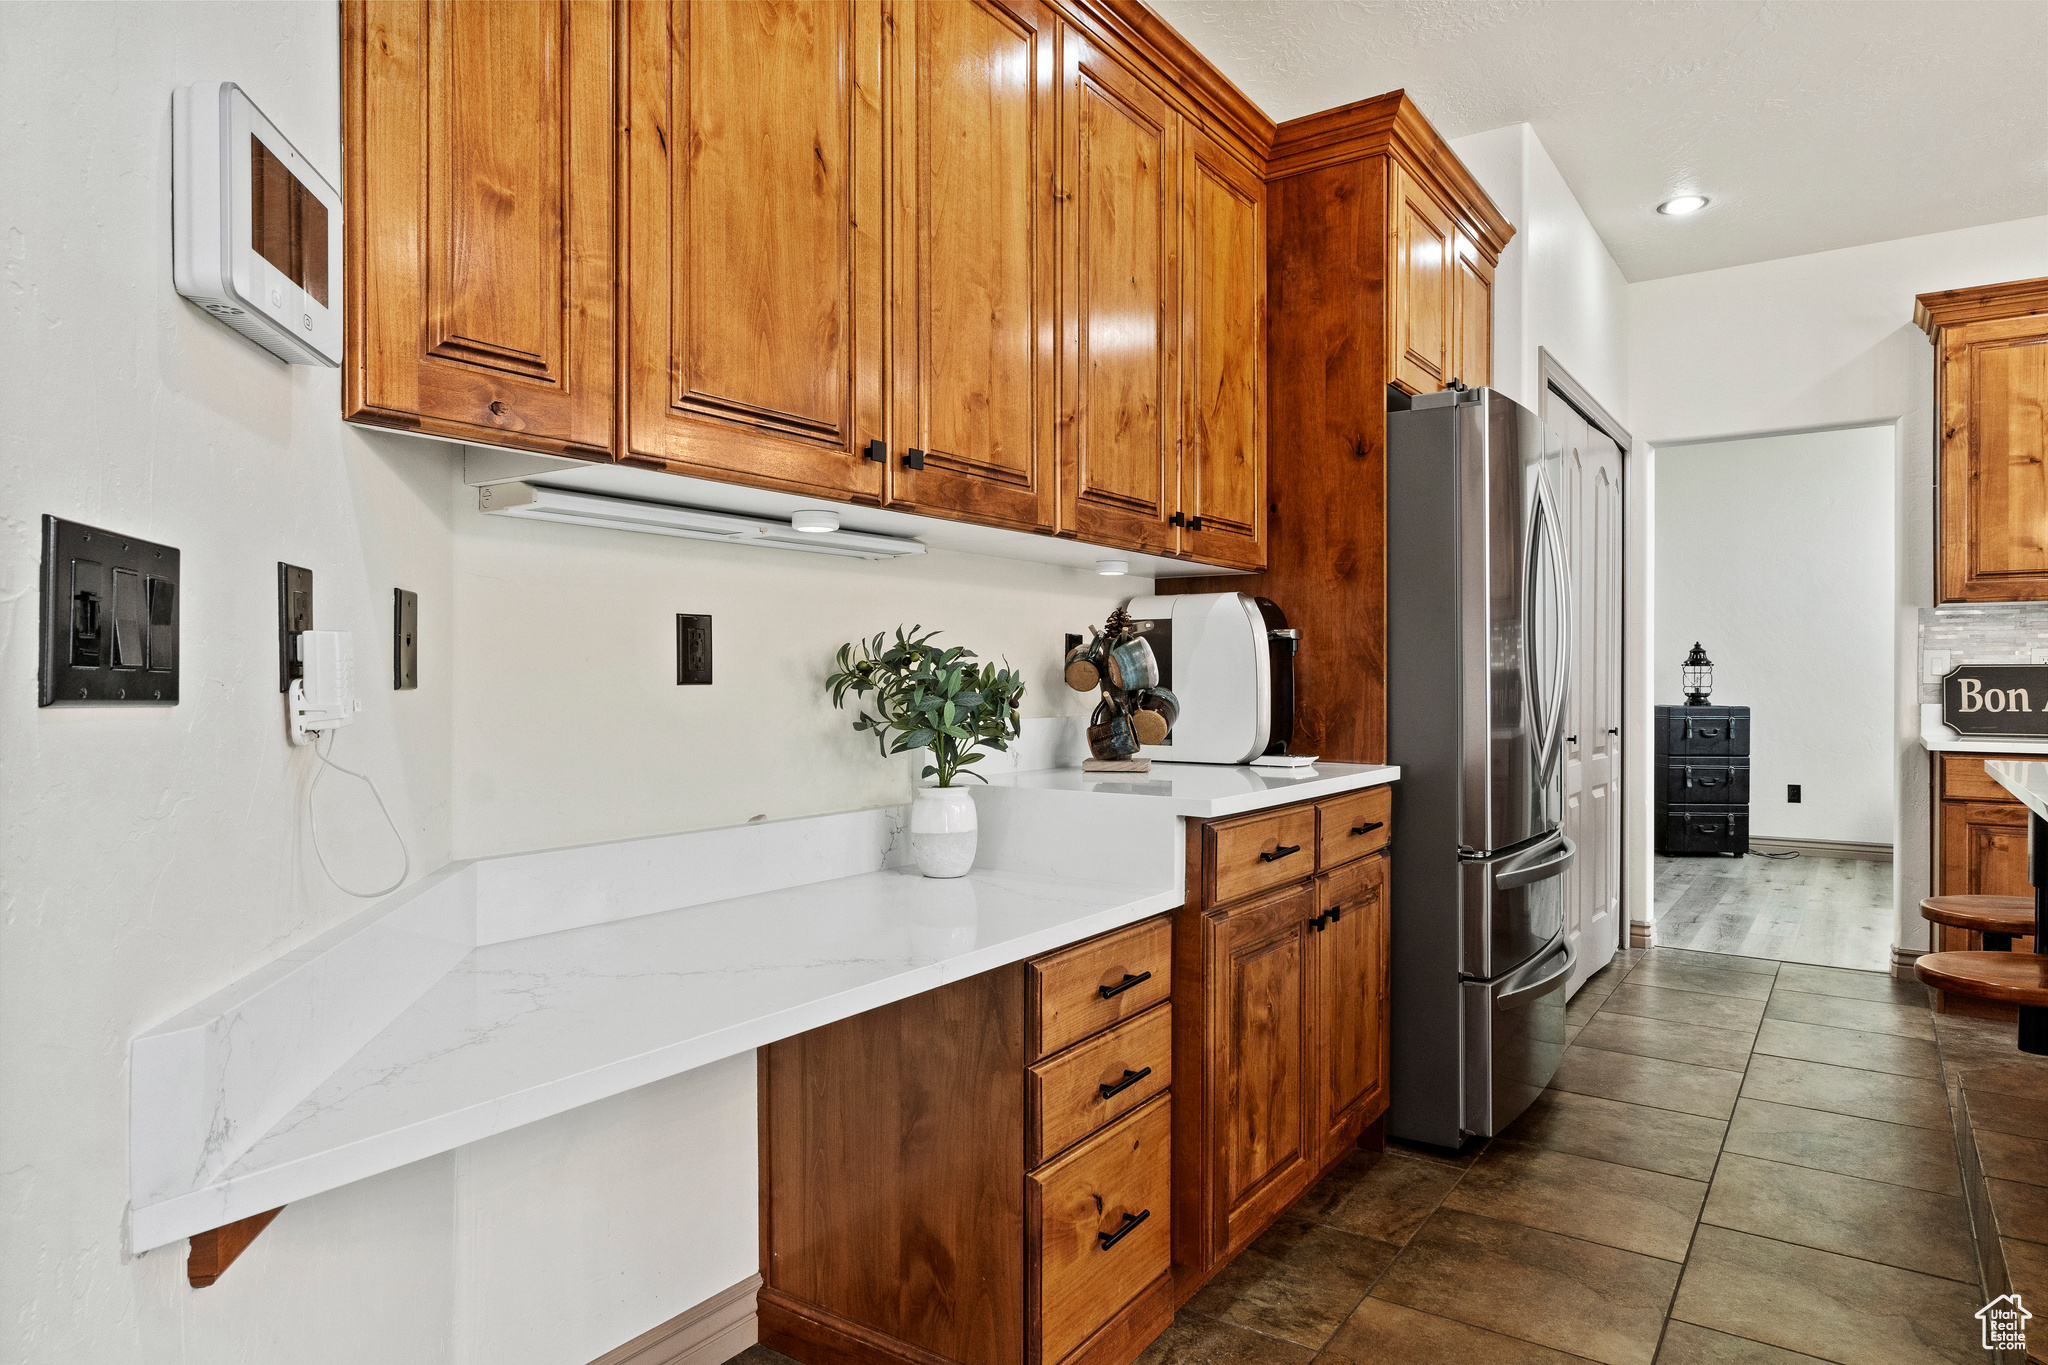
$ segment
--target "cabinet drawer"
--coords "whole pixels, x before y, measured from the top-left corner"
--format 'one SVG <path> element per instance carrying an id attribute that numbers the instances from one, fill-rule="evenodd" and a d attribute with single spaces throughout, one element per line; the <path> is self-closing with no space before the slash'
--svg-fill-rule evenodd
<path id="1" fill-rule="evenodd" d="M 1668 805 L 1746 805 L 1750 802 L 1749 760 L 1742 758 L 1711 758 L 1705 759 L 1669 758 L 1661 762 L 1657 772 L 1657 800 Z"/>
<path id="2" fill-rule="evenodd" d="M 1355 862 L 1317 876 L 1315 910 L 1321 916 L 1334 911 L 1341 915 L 1345 911 L 1371 904 L 1382 896 L 1385 879 L 1385 863 Z"/>
<path id="3" fill-rule="evenodd" d="M 2004 803 L 2015 802 L 2016 798 L 1985 771 L 1984 763 L 2001 759 L 2012 761 L 2036 761 L 2037 755 L 2010 755 L 1963 756 L 1948 754 L 1941 756 L 1942 770 L 1942 798 L 1948 800 L 1990 801 Z"/>
<path id="4" fill-rule="evenodd" d="M 1171 989 L 1171 919 L 1162 917 L 1098 937 L 1034 960 L 1029 965 L 1027 996 L 1030 1059 L 1041 1059 L 1120 1021 L 1135 1016 L 1168 997 Z"/>
<path id="5" fill-rule="evenodd" d="M 1664 815 L 1658 846 L 1658 852 L 1675 854 L 1702 853 L 1740 854 L 1748 852 L 1749 818 L 1747 810 L 1729 810 L 1709 808 L 1671 808 Z"/>
<path id="6" fill-rule="evenodd" d="M 1171 1080 L 1171 1003 L 1165 1003 L 1029 1068 L 1027 1081 L 1030 1109 L 1027 1131 L 1027 1165 L 1038 1165 L 1168 1088 Z"/>
<path id="7" fill-rule="evenodd" d="M 1044 1365 L 1061 1361 L 1162 1275 L 1170 1266 L 1170 1096 L 1162 1094 L 1028 1180 L 1027 1233 L 1036 1255 L 1033 1295 Z"/>
<path id="8" fill-rule="evenodd" d="M 1673 757 L 1748 757 L 1750 718 L 1747 707 L 1703 707 L 1669 706 L 1658 708 L 1661 725 L 1658 752 Z"/>
<path id="9" fill-rule="evenodd" d="M 1318 867 L 1329 868 L 1378 850 L 1387 844 L 1391 835 L 1392 788 L 1381 786 L 1316 803 Z"/>
<path id="10" fill-rule="evenodd" d="M 1207 825 L 1204 830 L 1204 881 L 1211 889 L 1209 904 L 1220 905 L 1309 876 L 1315 869 L 1317 818 L 1314 806 L 1305 804 L 1275 812 Z"/>

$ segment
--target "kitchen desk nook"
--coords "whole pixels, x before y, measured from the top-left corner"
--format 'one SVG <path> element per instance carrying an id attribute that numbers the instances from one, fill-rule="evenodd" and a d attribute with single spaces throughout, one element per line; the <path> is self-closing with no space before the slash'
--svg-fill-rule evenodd
<path id="1" fill-rule="evenodd" d="M 1346 764 L 1283 772 L 1161 765 L 1150 775 L 1018 772 L 976 789 L 984 838 L 974 871 L 959 880 L 923 879 L 907 866 L 904 808 L 842 813 L 450 864 L 130 1043 L 133 1245 L 144 1251 L 753 1049 L 760 1049 L 763 1339 L 801 1360 L 1126 1361 L 1139 1352 L 1182 1302 L 1384 1111 L 1385 856 L 1396 767 Z M 1270 1020 L 1254 1038 L 1232 1024 L 1248 1005 Z"/>

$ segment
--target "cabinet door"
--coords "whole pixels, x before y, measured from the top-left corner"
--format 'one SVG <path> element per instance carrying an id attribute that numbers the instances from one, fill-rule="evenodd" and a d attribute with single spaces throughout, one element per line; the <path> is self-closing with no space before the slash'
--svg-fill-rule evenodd
<path id="1" fill-rule="evenodd" d="M 2033 890 L 2026 876 L 2027 810 L 2018 804 L 1965 801 L 1942 802 L 1941 893 L 2030 896 Z"/>
<path id="2" fill-rule="evenodd" d="M 1939 351 L 1941 403 L 1939 558 L 1940 601 L 2011 601 L 2048 599 L 2048 417 L 2048 319 L 2034 317 L 1953 325 L 1942 329 Z"/>
<path id="3" fill-rule="evenodd" d="M 1265 199 L 1263 182 L 1198 126 L 1185 124 L 1181 182 L 1181 401 L 1183 552 L 1203 562 L 1263 569 L 1265 508 L 1264 353 Z"/>
<path id="4" fill-rule="evenodd" d="M 1454 320 L 1450 378 L 1462 381 L 1468 387 L 1485 387 L 1490 381 L 1491 304 L 1495 267 L 1487 262 L 1470 238 L 1461 231 L 1455 234 L 1452 289 Z"/>
<path id="5" fill-rule="evenodd" d="M 1454 227 L 1450 214 L 1396 163 L 1389 173 L 1390 303 L 1390 381 L 1411 394 L 1439 391 L 1447 385 L 1452 356 Z"/>
<path id="6" fill-rule="evenodd" d="M 677 472 L 869 502 L 882 500 L 885 466 L 868 458 L 867 442 L 881 438 L 880 13 L 875 0 L 680 0 L 628 5 L 623 67 L 628 88 L 626 398 L 628 459 Z"/>
<path id="7" fill-rule="evenodd" d="M 1314 1108 L 1320 1152 L 1318 1166 L 1326 1166 L 1357 1141 L 1359 1134 L 1386 1106 L 1387 1066 L 1387 857 L 1378 855 L 1318 880 L 1318 921 L 1324 926 L 1311 937 L 1315 960 L 1315 998 L 1313 1019 L 1318 1055 Z"/>
<path id="8" fill-rule="evenodd" d="M 891 196 L 891 502 L 1032 529 L 1051 529 L 1057 517 L 1056 197 L 1057 54 L 1053 12 L 1038 0 L 983 0 L 937 5 L 892 0 L 887 10 L 888 129 Z M 910 451 L 921 452 L 921 470 L 903 462 Z"/>
<path id="9" fill-rule="evenodd" d="M 1309 922 L 1314 912 L 1314 889 L 1304 887 L 1223 915 L 1218 944 L 1222 1016 L 1211 1023 L 1219 1055 L 1216 1060 L 1221 1197 L 1225 1226 L 1221 1250 L 1233 1254 L 1300 1193 L 1319 1169 L 1320 1144 L 1314 1125 L 1312 1091 L 1315 954 Z"/>
<path id="10" fill-rule="evenodd" d="M 343 6 L 345 222 L 347 273 L 343 415 L 349 420 L 544 452 L 609 460 L 613 441 L 613 6 L 594 0 L 517 0 L 485 5 L 361 0 Z"/>
<path id="11" fill-rule="evenodd" d="M 1178 533 L 1170 520 L 1180 495 L 1179 447 L 1175 416 L 1177 388 L 1176 210 L 1178 118 L 1159 94 L 1072 28 L 1062 25 L 1062 186 L 1064 249 L 1062 253 L 1062 529 L 1089 541 L 1166 554 L 1178 549 Z"/>

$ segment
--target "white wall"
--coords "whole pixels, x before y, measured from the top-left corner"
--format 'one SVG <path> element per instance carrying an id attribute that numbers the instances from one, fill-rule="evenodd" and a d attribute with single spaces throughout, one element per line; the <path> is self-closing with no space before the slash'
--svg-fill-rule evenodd
<path id="1" fill-rule="evenodd" d="M 1888 425 L 1657 448 L 1654 703 L 1683 703 L 1680 662 L 1697 639 L 1715 663 L 1713 702 L 1751 707 L 1751 836 L 1891 844 L 1893 832 L 1890 671 L 1893 647 L 1895 436 Z M 1802 786 L 1802 802 L 1788 803 L 1786 785 Z"/>
<path id="2" fill-rule="evenodd" d="M 1898 945 L 1924 949 L 1927 935 L 1916 906 L 1930 886 L 1927 763 L 1917 743 L 1915 652 L 1918 607 L 1932 603 L 1933 352 L 1910 318 L 1915 293 L 2048 275 L 2048 218 L 2034 218 L 1634 284 L 1628 287 L 1631 423 L 1638 440 L 1662 444 L 1713 437 L 1896 422 L 1896 543 L 1891 750 L 1898 801 L 1894 836 Z"/>
<path id="3" fill-rule="evenodd" d="M 463 851 L 537 847 L 907 798 L 906 763 L 878 763 L 816 690 L 826 650 L 854 634 L 918 620 L 1029 670 L 1032 715 L 1077 705 L 1053 683 L 1060 638 L 1150 584 L 938 553 L 916 566 L 870 566 L 592 531 L 486 523 L 456 481 L 457 448 L 343 427 L 335 371 L 280 365 L 176 296 L 170 283 L 169 93 L 184 81 L 236 79 L 327 176 L 339 181 L 338 21 L 334 4 L 0 5 L 0 416 L 0 1096 L 0 1361 L 16 1362 L 579 1365 L 743 1278 L 755 1268 L 753 1069 L 745 1057 L 290 1206 L 214 1287 L 188 1288 L 181 1245 L 136 1258 L 125 1252 L 127 1041 L 137 1033 L 316 934 L 356 908 L 315 867 L 304 823 L 312 756 L 288 745 L 276 681 L 276 562 L 314 570 L 317 625 L 356 631 L 364 715 L 338 739 L 337 757 L 376 775 L 421 874 Z M 182 703 L 172 709 L 36 708 L 38 516 L 47 512 L 162 540 L 183 551 Z M 322 831 L 338 871 L 361 885 L 387 873 L 392 847 L 360 787 L 321 785 Z M 720 683 L 710 689 L 673 686 L 673 613 L 715 612 Z M 420 593 L 422 656 L 418 691 L 386 689 L 392 587 Z"/>

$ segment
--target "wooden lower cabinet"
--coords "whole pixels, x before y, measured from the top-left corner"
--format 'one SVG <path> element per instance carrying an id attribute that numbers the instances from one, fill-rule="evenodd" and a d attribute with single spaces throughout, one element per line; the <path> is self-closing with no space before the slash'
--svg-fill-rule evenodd
<path id="1" fill-rule="evenodd" d="M 1169 918 L 1164 916 L 775 1043 L 760 1053 L 763 1286 L 759 1299 L 761 1341 L 807 1365 L 1125 1365 L 1167 1326 L 1176 1305 L 1171 1269 L 1172 1017 Z"/>
<path id="2" fill-rule="evenodd" d="M 1388 856 L 1383 845 L 1362 857 L 1316 839 L 1318 823 L 1362 822 L 1357 795 L 1189 826 L 1189 902 L 1175 918 L 1175 1275 L 1183 1301 L 1253 1240 L 1355 1145 L 1383 1146 L 1381 1121 L 1387 1108 Z M 1248 885 L 1235 869 L 1240 862 L 1293 867 L 1291 881 L 1217 896 Z"/>
<path id="3" fill-rule="evenodd" d="M 1936 754 L 1934 894 L 2032 895 L 2027 869 L 2027 810 L 1983 770 L 1986 760 L 2031 761 L 2033 755 L 1964 755 Z M 1948 926 L 1934 926 L 1936 951 L 1973 951 L 1982 949 L 1980 934 Z M 2015 938 L 2014 951 L 2032 952 L 2032 937 Z"/>

